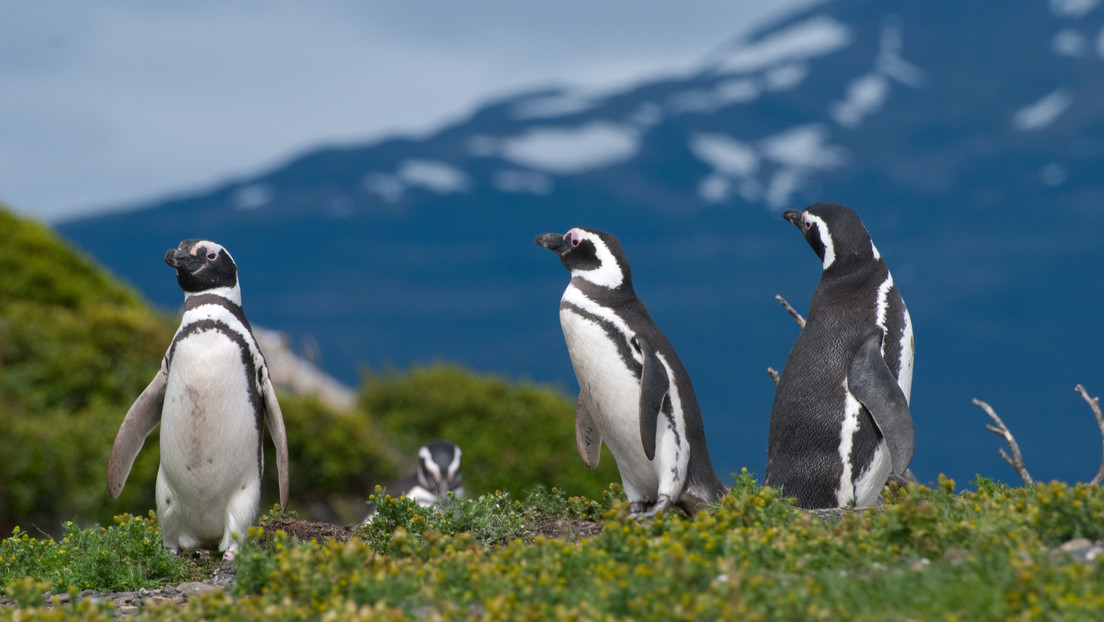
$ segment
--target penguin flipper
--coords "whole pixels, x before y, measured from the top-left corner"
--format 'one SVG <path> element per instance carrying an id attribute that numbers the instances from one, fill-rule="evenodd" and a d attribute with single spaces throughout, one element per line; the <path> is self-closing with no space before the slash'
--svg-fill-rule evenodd
<path id="1" fill-rule="evenodd" d="M 650 346 L 641 336 L 637 338 L 643 357 L 643 362 L 641 376 L 641 390 L 639 404 L 639 421 L 641 440 L 646 457 L 650 460 L 654 460 L 656 449 L 656 437 L 660 412 L 665 398 L 669 389 L 669 381 L 666 369 Z"/>
<path id="2" fill-rule="evenodd" d="M 914 430 L 908 402 L 896 379 L 886 364 L 881 352 L 883 334 L 880 328 L 871 331 L 855 353 L 850 364 L 848 378 L 848 388 L 870 413 L 888 445 L 892 461 L 892 473 L 899 476 L 906 472 L 914 454 Z"/>
<path id="3" fill-rule="evenodd" d="M 592 469 L 596 469 L 599 463 L 602 440 L 601 434 L 580 394 L 577 404 L 575 423 L 575 432 L 577 449 L 586 466 Z"/>
<path id="4" fill-rule="evenodd" d="M 110 456 L 107 472 L 107 488 L 113 498 L 118 498 L 124 486 L 134 462 L 150 432 L 160 423 L 167 384 L 167 367 L 164 360 L 160 369 L 129 409 L 117 433 Z"/>
<path id="5" fill-rule="evenodd" d="M 265 422 L 276 450 L 276 455 L 281 509 L 286 509 L 288 497 L 289 479 L 289 462 L 286 431 L 282 414 L 273 384 L 266 368 L 263 389 L 265 401 Z"/>

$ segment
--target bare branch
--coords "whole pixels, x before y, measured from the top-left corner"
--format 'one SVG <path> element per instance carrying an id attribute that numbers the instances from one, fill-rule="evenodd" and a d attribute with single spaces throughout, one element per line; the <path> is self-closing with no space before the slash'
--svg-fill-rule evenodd
<path id="1" fill-rule="evenodd" d="M 988 430 L 1003 437 L 1009 446 L 1012 453 L 1011 457 L 1001 448 L 1000 455 L 1023 479 L 1025 486 L 1032 486 L 1034 481 L 1024 465 L 1019 447 L 1012 434 L 988 403 L 974 398 L 972 403 L 980 408 L 994 421 L 995 425 L 985 425 Z"/>
<path id="2" fill-rule="evenodd" d="M 1098 424 L 1103 440 L 1104 438 L 1104 416 L 1102 414 L 1099 402 L 1099 397 L 1090 397 L 1082 385 L 1078 384 L 1075 388 L 1075 391 L 1080 394 L 1089 405 L 1093 412 Z M 1100 467 L 1095 477 L 1090 481 L 1090 485 L 1098 485 L 1104 482 L 1104 455 L 1102 455 L 1102 459 Z"/>
<path id="3" fill-rule="evenodd" d="M 774 381 L 777 386 L 780 381 L 780 376 L 778 372 L 771 367 L 769 365 L 766 372 L 771 376 Z"/>
<path id="4" fill-rule="evenodd" d="M 775 298 L 787 311 L 794 319 L 797 323 L 802 330 L 805 325 L 805 318 L 792 307 L 784 297 L 780 295 L 776 295 Z"/>

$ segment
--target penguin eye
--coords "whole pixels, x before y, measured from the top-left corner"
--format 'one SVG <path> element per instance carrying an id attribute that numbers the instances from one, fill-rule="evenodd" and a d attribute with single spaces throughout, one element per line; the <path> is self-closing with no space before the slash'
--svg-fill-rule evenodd
<path id="1" fill-rule="evenodd" d="M 580 239 L 572 237 L 571 242 L 571 246 L 574 247 L 578 247 L 580 243 Z"/>
<path id="2" fill-rule="evenodd" d="M 214 260 L 218 257 L 217 253 L 212 251 L 213 252 L 208 252 L 206 256 L 208 260 Z"/>

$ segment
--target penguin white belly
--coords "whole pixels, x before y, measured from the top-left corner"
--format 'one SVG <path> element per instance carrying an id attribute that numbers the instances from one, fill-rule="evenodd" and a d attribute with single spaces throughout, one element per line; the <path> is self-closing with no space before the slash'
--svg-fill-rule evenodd
<path id="1" fill-rule="evenodd" d="M 220 543 L 220 548 L 227 549 L 231 529 L 242 536 L 252 522 L 259 501 L 258 424 L 248 385 L 254 380 L 248 377 L 239 346 L 217 330 L 206 330 L 191 335 L 176 344 L 168 376 L 161 426 L 161 459 L 157 487 L 157 503 L 167 543 L 188 549 Z"/>
<path id="2" fill-rule="evenodd" d="M 641 499 L 655 500 L 659 484 L 655 466 L 646 456 L 641 442 L 639 417 L 640 381 L 622 359 L 618 346 L 602 326 L 567 309 L 561 309 L 561 323 L 572 364 L 580 386 L 581 394 L 605 443 L 616 461 L 630 501 Z"/>

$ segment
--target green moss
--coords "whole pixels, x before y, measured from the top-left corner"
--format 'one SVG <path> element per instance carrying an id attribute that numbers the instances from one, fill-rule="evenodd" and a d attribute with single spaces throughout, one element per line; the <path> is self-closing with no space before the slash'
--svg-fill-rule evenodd
<path id="1" fill-rule="evenodd" d="M 200 577 L 199 568 L 166 550 L 161 544 L 161 532 L 152 511 L 147 519 L 125 515 L 115 517 L 113 525 L 103 528 L 82 529 L 70 522 L 65 524 L 62 537 L 58 541 L 36 538 L 16 526 L 10 537 L 0 542 L 0 587 L 27 580 L 45 584 L 47 589 L 55 593 L 63 593 L 71 588 L 78 590 L 91 589 L 110 591 L 123 591 L 154 587 Z M 14 590 L 9 586 L 3 590 L 10 595 Z"/>

